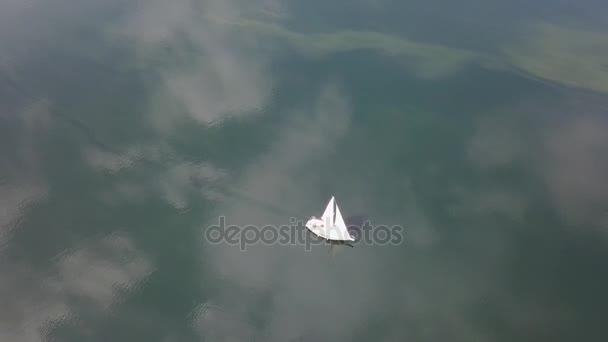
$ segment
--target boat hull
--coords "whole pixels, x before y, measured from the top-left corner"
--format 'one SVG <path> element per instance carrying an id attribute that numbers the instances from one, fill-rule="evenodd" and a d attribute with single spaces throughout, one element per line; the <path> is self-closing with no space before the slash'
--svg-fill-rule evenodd
<path id="1" fill-rule="evenodd" d="M 306 228 L 310 231 L 316 236 L 331 242 L 340 243 L 346 243 L 354 241 L 350 235 L 344 239 L 337 239 L 330 237 L 327 233 L 328 230 L 325 227 L 326 223 L 322 220 L 318 218 L 314 217 L 309 219 L 306 224 Z"/>

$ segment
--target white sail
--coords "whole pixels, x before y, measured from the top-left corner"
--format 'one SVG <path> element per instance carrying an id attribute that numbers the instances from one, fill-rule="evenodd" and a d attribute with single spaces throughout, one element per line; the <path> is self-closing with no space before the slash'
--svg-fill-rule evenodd
<path id="1" fill-rule="evenodd" d="M 335 217 L 334 226 L 337 227 L 337 232 L 342 239 L 345 240 L 354 240 L 350 235 L 348 231 L 347 227 L 340 211 L 339 208 L 336 202 L 335 211 Z"/>
<path id="2" fill-rule="evenodd" d="M 334 209 L 335 199 L 333 195 L 327 205 L 325 210 L 321 218 L 327 224 L 329 221 L 329 224 L 333 224 L 334 216 Z"/>
<path id="3" fill-rule="evenodd" d="M 321 218 L 323 222 L 322 227 L 317 228 L 316 233 L 321 237 L 332 240 L 347 241 L 355 241 L 350 235 L 341 213 L 333 196 L 332 196 Z"/>

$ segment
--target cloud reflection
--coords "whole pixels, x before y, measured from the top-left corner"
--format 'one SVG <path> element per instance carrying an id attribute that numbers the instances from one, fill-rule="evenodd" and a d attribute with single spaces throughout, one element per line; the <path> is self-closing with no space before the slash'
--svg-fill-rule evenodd
<path id="1" fill-rule="evenodd" d="M 21 263 L 0 266 L 0 273 L 12 275 L 0 279 L 0 296 L 5 299 L 2 312 L 4 317 L 0 322 L 0 336 L 2 340 L 19 342 L 32 341 L 42 341 L 54 333 L 52 329 L 62 323 L 77 324 L 92 324 L 77 319 L 84 311 L 100 315 L 107 315 L 112 305 L 121 300 L 121 296 L 135 289 L 140 281 L 153 270 L 152 265 L 134 246 L 126 235 L 114 234 L 97 241 L 93 241 L 73 251 L 65 251 L 48 270 L 38 271 L 34 266 Z"/>
<path id="2" fill-rule="evenodd" d="M 188 51 L 194 56 L 186 62 L 164 68 L 160 73 L 162 82 L 158 86 L 157 101 L 152 103 L 150 109 L 154 123 L 163 130 L 170 129 L 184 111 L 191 118 L 205 125 L 212 125 L 221 122 L 224 118 L 256 113 L 261 110 L 271 93 L 273 84 L 268 71 L 268 55 L 261 54 L 254 40 L 243 40 L 240 36 L 221 26 L 212 25 L 206 17 L 238 18 L 245 2 L 209 0 L 198 2 L 180 0 L 174 2 L 156 1 L 146 2 L 139 7 L 133 16 L 127 19 L 123 33 L 134 41 L 136 47 L 142 54 L 157 53 L 165 47 L 184 43 L 176 47 L 178 54 Z"/>

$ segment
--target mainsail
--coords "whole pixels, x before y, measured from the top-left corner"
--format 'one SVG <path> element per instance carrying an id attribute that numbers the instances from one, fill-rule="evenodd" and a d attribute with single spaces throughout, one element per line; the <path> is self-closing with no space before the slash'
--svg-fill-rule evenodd
<path id="1" fill-rule="evenodd" d="M 325 224 L 323 228 L 319 231 L 319 235 L 325 238 L 332 240 L 351 241 L 355 241 L 350 235 L 334 196 L 332 196 L 321 218 Z"/>

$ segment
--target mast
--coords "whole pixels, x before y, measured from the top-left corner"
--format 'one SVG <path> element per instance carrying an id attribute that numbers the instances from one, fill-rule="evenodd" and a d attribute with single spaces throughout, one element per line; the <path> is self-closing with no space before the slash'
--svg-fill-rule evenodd
<path id="1" fill-rule="evenodd" d="M 335 224 L 336 220 L 336 206 L 337 206 L 335 198 L 334 197 L 333 206 L 333 217 L 332 224 Z"/>

